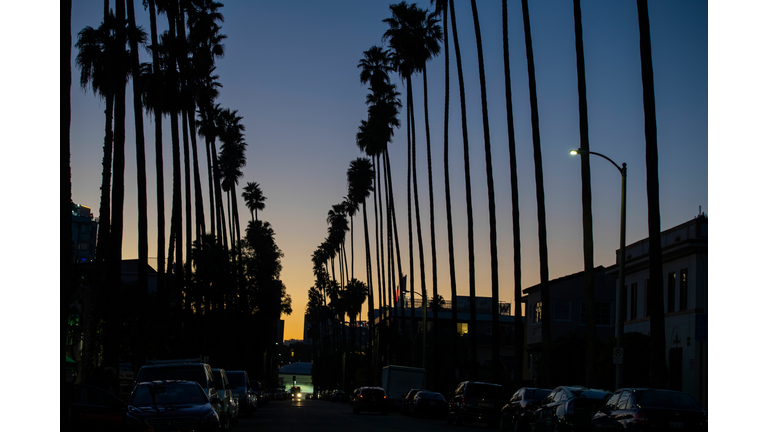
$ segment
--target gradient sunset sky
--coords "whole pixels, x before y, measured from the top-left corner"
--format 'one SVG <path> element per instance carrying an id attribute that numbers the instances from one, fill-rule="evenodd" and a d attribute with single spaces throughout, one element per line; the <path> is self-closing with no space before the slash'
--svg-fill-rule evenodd
<path id="1" fill-rule="evenodd" d="M 392 1 L 243 1 L 223 2 L 225 56 L 216 62 L 222 88 L 217 103 L 239 112 L 245 129 L 247 163 L 239 187 L 258 181 L 268 201 L 259 218 L 273 224 L 276 241 L 284 253 L 282 278 L 293 301 L 293 314 L 285 317 L 285 339 L 302 339 L 307 292 L 314 281 L 310 256 L 327 235 L 326 214 L 347 195 L 346 172 L 350 162 L 361 155 L 354 138 L 361 120 L 366 119 L 366 86 L 360 84 L 358 63 L 366 49 L 381 43 Z M 662 230 L 693 219 L 701 211 L 708 214 L 708 6 L 706 1 L 649 1 L 658 136 Z M 573 3 L 569 1 L 529 3 L 536 69 L 546 202 L 550 278 L 555 278 L 583 271 L 580 162 L 567 152 L 580 146 Z M 648 236 L 644 123 L 637 9 L 635 1 L 586 1 L 581 2 L 591 149 L 628 166 L 627 207 L 627 244 Z M 513 302 L 512 221 L 508 141 L 504 91 L 501 1 L 478 0 L 484 54 L 496 203 L 501 301 Z M 521 212 L 523 288 L 539 283 L 538 243 L 530 109 L 521 2 L 509 2 L 511 76 Z M 469 1 L 455 0 L 467 97 L 478 296 L 490 296 L 490 242 L 485 160 L 476 42 Z M 71 139 L 72 201 L 89 206 L 98 217 L 104 132 L 104 101 L 81 88 L 72 48 Z M 443 53 L 427 64 L 438 262 L 438 291 L 450 300 L 443 160 L 444 64 Z M 467 236 L 461 122 L 455 54 L 451 43 L 449 154 L 458 293 L 468 295 Z M 601 158 L 591 158 L 595 265 L 614 265 L 619 242 L 621 176 L 615 168 Z M 136 166 L 131 83 L 127 86 L 124 259 L 137 258 Z M 419 191 L 428 292 L 432 291 L 429 240 L 429 218 L 422 76 L 413 78 Z M 409 274 L 407 238 L 405 109 L 390 149 L 403 269 Z M 149 256 L 156 256 L 156 214 L 153 117 L 145 116 L 149 218 Z M 73 0 L 72 40 L 84 26 L 97 27 L 102 20 L 103 1 Z M 170 227 L 172 175 L 169 120 L 164 123 L 166 229 Z M 365 279 L 362 216 L 354 220 L 355 277 Z M 149 32 L 149 16 L 136 0 L 137 22 Z M 238 192 L 242 230 L 251 217 Z M 418 251 L 414 227 L 415 283 L 419 290 Z M 405 84 L 393 76 L 405 104 Z M 160 32 L 168 27 L 164 14 L 157 19 Z M 207 181 L 202 182 L 207 215 Z M 369 224 L 373 233 L 372 207 L 369 203 Z M 419 1 L 419 8 L 429 8 L 429 1 Z M 142 50 L 142 61 L 150 61 L 150 55 Z"/>

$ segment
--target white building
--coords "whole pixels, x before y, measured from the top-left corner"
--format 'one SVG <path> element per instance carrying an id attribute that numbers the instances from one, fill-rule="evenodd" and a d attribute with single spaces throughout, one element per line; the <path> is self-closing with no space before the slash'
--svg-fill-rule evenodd
<path id="1" fill-rule="evenodd" d="M 692 220 L 662 232 L 661 237 L 663 268 L 665 332 L 669 388 L 686 392 L 695 398 L 703 408 L 707 409 L 707 379 L 708 363 L 707 348 L 708 278 L 708 220 L 706 215 L 700 215 Z M 650 321 L 647 305 L 647 289 L 649 277 L 649 238 L 626 246 L 625 278 L 626 302 L 626 319 L 623 331 L 650 334 Z M 618 265 L 611 267 L 607 273 L 618 277 Z"/>

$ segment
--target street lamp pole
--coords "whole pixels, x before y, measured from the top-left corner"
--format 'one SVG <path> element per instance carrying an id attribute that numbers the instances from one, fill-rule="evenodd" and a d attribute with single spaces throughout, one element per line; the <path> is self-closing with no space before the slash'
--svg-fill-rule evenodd
<path id="1" fill-rule="evenodd" d="M 617 348 L 623 348 L 624 330 L 624 322 L 626 318 L 626 289 L 624 288 L 625 282 L 625 255 L 626 233 L 626 190 L 627 168 L 626 163 L 623 163 L 621 167 L 608 157 L 599 153 L 579 149 L 570 151 L 571 155 L 582 154 L 592 154 L 606 159 L 618 169 L 622 177 L 621 194 L 621 210 L 620 233 L 619 270 L 618 292 L 617 343 Z M 623 358 L 621 363 L 616 365 L 615 374 L 615 385 L 617 389 L 623 387 Z"/>

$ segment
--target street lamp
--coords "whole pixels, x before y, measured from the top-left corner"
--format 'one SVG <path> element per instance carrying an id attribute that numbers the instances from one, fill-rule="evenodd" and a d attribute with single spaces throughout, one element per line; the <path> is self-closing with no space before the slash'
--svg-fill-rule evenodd
<path id="1" fill-rule="evenodd" d="M 626 189 L 627 167 L 625 162 L 620 168 L 614 161 L 602 154 L 595 152 L 580 149 L 570 151 L 571 156 L 579 154 L 583 155 L 588 154 L 599 156 L 607 160 L 617 168 L 622 176 L 621 197 L 620 247 L 619 258 L 618 304 L 617 343 L 617 348 L 622 348 L 623 344 L 624 328 L 624 323 L 626 316 L 626 291 L 624 287 L 625 279 L 625 253 L 626 231 Z M 617 389 L 622 387 L 623 383 L 623 357 L 622 363 L 616 365 L 615 385 Z"/>

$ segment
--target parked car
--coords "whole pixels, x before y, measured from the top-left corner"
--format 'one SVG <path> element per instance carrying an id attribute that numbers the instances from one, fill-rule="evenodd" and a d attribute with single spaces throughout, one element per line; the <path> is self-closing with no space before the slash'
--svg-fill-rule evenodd
<path id="1" fill-rule="evenodd" d="M 648 388 L 624 388 L 616 391 L 593 417 L 591 423 L 594 431 L 631 431 L 666 430 L 705 431 L 709 428 L 706 411 L 702 410 L 692 397 L 685 393 L 677 391 Z"/>
<path id="2" fill-rule="evenodd" d="M 127 426 L 135 430 L 168 430 L 172 426 L 173 430 L 190 430 L 208 432 L 214 432 L 220 429 L 219 417 L 213 406 L 221 403 L 217 396 L 209 397 L 200 385 L 194 381 L 162 380 L 164 381 L 141 382 L 136 384 L 129 399 L 125 419 Z"/>
<path id="3" fill-rule="evenodd" d="M 209 400 L 216 398 L 219 402 L 213 405 L 219 416 L 224 408 L 218 396 L 218 390 L 223 388 L 220 378 L 216 378 L 211 368 L 207 363 L 203 363 L 193 360 L 188 362 L 183 360 L 171 360 L 169 361 L 158 361 L 141 367 L 136 375 L 136 383 L 148 382 L 160 380 L 185 380 L 197 382 L 203 389 Z"/>
<path id="4" fill-rule="evenodd" d="M 421 415 L 432 417 L 440 417 L 444 418 L 447 412 L 447 402 L 444 397 L 440 393 L 428 391 L 419 391 L 413 398 L 409 408 L 410 414 L 415 417 Z"/>
<path id="5" fill-rule="evenodd" d="M 232 427 L 238 423 L 239 412 L 238 409 L 238 404 L 232 392 L 236 387 L 229 382 L 227 373 L 224 369 L 214 368 L 212 371 L 219 382 L 223 384 L 222 388 L 218 389 L 218 396 L 222 403 L 222 409 L 219 415 L 221 420 L 222 426 L 225 431 L 229 431 Z"/>
<path id="6" fill-rule="evenodd" d="M 331 401 L 336 402 L 342 401 L 343 402 L 347 401 L 348 397 L 347 399 L 346 393 L 342 390 L 338 389 L 334 390 L 331 396 Z"/>
<path id="7" fill-rule="evenodd" d="M 388 402 L 386 393 L 382 387 L 362 387 L 357 390 L 352 405 L 353 414 L 357 414 L 363 411 L 377 411 L 386 416 L 389 412 Z"/>
<path id="8" fill-rule="evenodd" d="M 256 395 L 257 407 L 263 406 L 269 403 L 269 398 L 265 388 L 260 381 L 256 380 L 250 380 L 249 383 L 251 388 Z"/>
<path id="9" fill-rule="evenodd" d="M 422 389 L 411 389 L 406 395 L 401 405 L 400 410 L 400 414 L 411 415 L 411 406 L 414 396 Z"/>
<path id="10" fill-rule="evenodd" d="M 490 427 L 494 427 L 498 425 L 500 411 L 506 400 L 504 396 L 504 389 L 501 385 L 489 383 L 465 381 L 459 384 L 455 391 L 451 393 L 448 403 L 448 410 L 447 419 L 448 423 L 456 422 L 458 424 L 473 422 L 485 423 Z"/>
<path id="11" fill-rule="evenodd" d="M 524 430 L 530 430 L 533 420 L 534 412 L 538 407 L 542 400 L 553 391 L 550 389 L 542 389 L 538 388 L 522 387 L 516 391 L 501 411 L 500 425 L 500 431 L 511 430 L 517 431 Z"/>
<path id="12" fill-rule="evenodd" d="M 258 408 L 256 392 L 251 387 L 247 372 L 245 371 L 227 371 L 227 377 L 230 383 L 234 387 L 232 391 L 233 396 L 236 400 L 238 405 L 238 412 L 240 416 L 250 416 Z"/>
<path id="13" fill-rule="evenodd" d="M 534 421 L 532 425 L 532 431 L 539 432 L 545 431 L 584 430 L 590 430 L 592 418 L 595 414 L 612 395 L 609 391 L 598 389 L 592 389 L 580 386 L 559 386 L 543 399 L 539 407 L 534 413 Z"/>
<path id="14" fill-rule="evenodd" d="M 126 430 L 122 419 L 127 411 L 127 404 L 116 396 L 100 388 L 82 384 L 73 386 L 70 408 L 70 430 L 77 431 L 121 431 Z"/>

